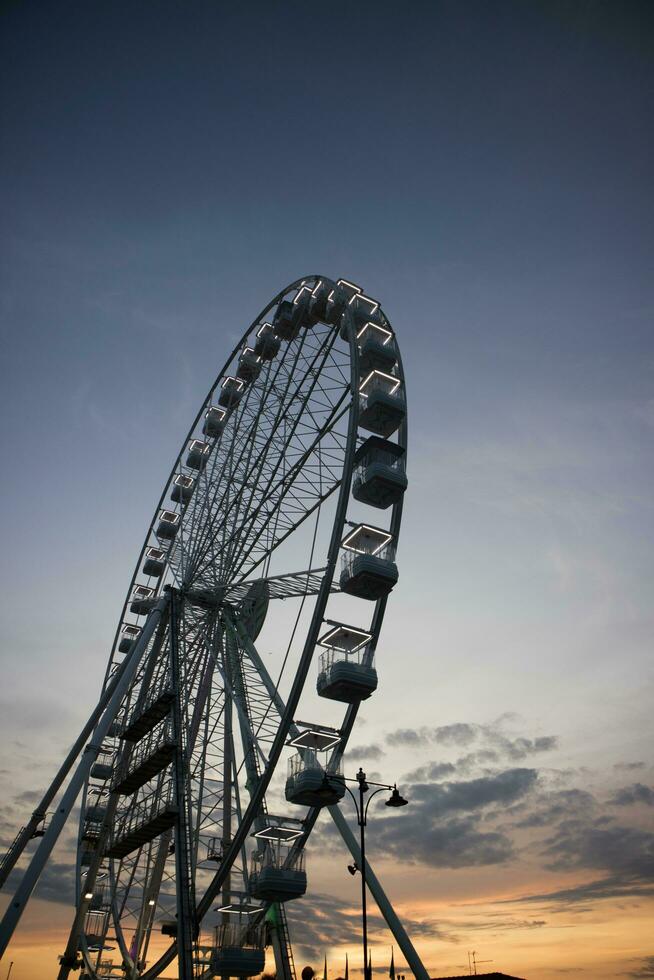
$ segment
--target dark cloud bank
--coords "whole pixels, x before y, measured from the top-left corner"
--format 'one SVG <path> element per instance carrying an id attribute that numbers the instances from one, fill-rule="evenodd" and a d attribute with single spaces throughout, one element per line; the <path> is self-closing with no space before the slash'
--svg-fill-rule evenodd
<path id="1" fill-rule="evenodd" d="M 546 894 L 526 896 L 526 900 L 571 904 L 588 900 L 654 894 L 654 834 L 618 820 L 618 813 L 631 807 L 654 807 L 654 788 L 638 782 L 618 790 L 604 802 L 583 787 L 557 788 L 570 774 L 556 771 L 502 764 L 530 759 L 553 750 L 559 743 L 554 735 L 532 738 L 506 735 L 499 724 L 487 725 L 461 723 L 431 728 L 401 729 L 388 736 L 388 744 L 469 749 L 454 762 L 435 759 L 408 773 L 403 782 L 412 807 L 377 822 L 374 847 L 383 854 L 434 867 L 454 868 L 502 864 L 517 858 L 521 852 L 537 856 L 546 869 L 563 872 L 586 871 L 599 873 L 597 879 L 580 886 Z M 621 763 L 618 772 L 643 768 L 640 763 Z M 483 774 L 465 778 L 476 771 Z"/>

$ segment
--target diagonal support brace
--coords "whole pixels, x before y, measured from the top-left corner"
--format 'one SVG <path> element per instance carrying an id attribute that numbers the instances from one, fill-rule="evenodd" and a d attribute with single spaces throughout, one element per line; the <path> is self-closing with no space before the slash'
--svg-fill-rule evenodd
<path id="1" fill-rule="evenodd" d="M 366 860 L 366 882 L 388 926 L 417 980 L 429 980 L 429 975 L 392 906 L 381 884 Z M 256 648 L 238 619 L 234 620 L 229 616 L 230 625 L 236 629 L 240 641 L 257 670 L 280 716 L 284 713 L 285 706 Z M 356 863 L 361 867 L 361 854 L 359 846 L 339 806 L 328 807 L 331 817 Z M 294 735 L 298 734 L 297 728 L 293 723 L 288 730 Z"/>
<path id="2" fill-rule="evenodd" d="M 4 954 L 34 888 L 83 786 L 123 699 L 135 675 L 143 654 L 169 602 L 167 593 L 158 600 L 130 654 L 129 661 L 111 695 L 93 733 L 93 739 L 82 751 L 80 760 L 59 803 L 47 829 L 24 874 L 17 890 L 9 904 L 0 925 L 0 957 Z"/>

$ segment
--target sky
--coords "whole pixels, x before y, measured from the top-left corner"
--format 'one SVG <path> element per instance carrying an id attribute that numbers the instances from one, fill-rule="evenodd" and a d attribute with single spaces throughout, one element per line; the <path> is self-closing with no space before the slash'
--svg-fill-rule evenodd
<path id="1" fill-rule="evenodd" d="M 398 336 L 408 382 L 409 482 L 398 562 L 402 578 L 391 598 L 379 650 L 380 691 L 366 705 L 346 759 L 404 787 L 411 807 L 370 821 L 370 856 L 433 977 L 466 971 L 468 949 L 507 973 L 539 980 L 654 976 L 651 918 L 654 909 L 652 583 L 654 397 L 653 156 L 654 50 L 652 5 L 624 0 L 304 3 L 5 1 L 0 7 L 1 384 L 0 429 L 3 457 L 1 602 L 2 841 L 10 843 L 96 699 L 118 615 L 150 516 L 185 432 L 232 346 L 266 303 L 287 283 L 311 272 L 356 282 L 381 302 Z M 309 845 L 310 900 L 291 913 L 300 955 L 317 963 L 325 950 L 339 973 L 346 949 L 357 966 L 359 886 L 346 872 L 347 855 L 324 821 Z M 15 980 L 54 976 L 70 913 L 61 897 L 68 881 L 66 838 L 57 864 L 48 871 L 12 947 Z M 372 937 L 374 965 L 386 964 L 392 939 L 375 918 Z"/>

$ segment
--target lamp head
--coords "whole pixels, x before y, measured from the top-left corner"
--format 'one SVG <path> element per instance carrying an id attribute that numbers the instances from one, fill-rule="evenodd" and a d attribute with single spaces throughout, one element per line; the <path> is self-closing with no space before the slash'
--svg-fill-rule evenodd
<path id="1" fill-rule="evenodd" d="M 397 808 L 407 805 L 408 801 L 401 796 L 396 786 L 392 789 L 391 797 L 386 802 L 385 806 Z"/>
<path id="2" fill-rule="evenodd" d="M 354 862 L 354 863 L 347 866 L 347 869 L 349 873 L 353 876 L 355 875 L 358 869 L 356 862 Z"/>

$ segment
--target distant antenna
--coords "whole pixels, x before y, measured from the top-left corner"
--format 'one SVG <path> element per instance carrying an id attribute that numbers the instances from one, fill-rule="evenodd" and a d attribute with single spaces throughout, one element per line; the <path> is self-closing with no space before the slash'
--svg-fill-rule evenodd
<path id="1" fill-rule="evenodd" d="M 476 951 L 472 951 L 472 965 L 474 969 L 474 976 L 478 975 L 477 972 L 477 964 L 484 963 L 493 962 L 493 959 L 479 960 L 476 959 Z M 468 955 L 470 956 L 470 952 Z"/>

